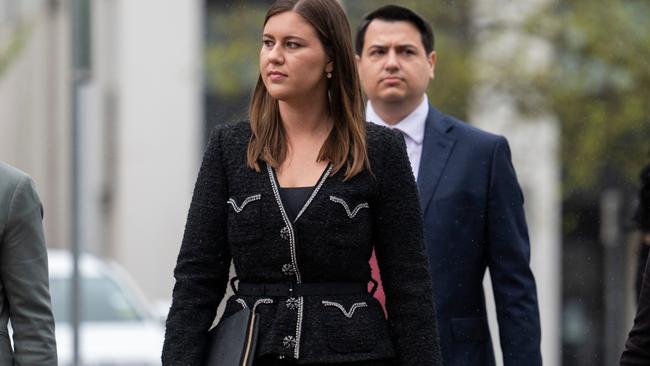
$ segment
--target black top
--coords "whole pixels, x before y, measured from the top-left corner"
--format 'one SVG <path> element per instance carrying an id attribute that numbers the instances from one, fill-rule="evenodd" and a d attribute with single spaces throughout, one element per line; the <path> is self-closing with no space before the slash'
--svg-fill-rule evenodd
<path id="1" fill-rule="evenodd" d="M 315 187 L 279 187 L 279 191 L 283 205 L 287 214 L 292 221 L 294 220 L 306 202 Z"/>

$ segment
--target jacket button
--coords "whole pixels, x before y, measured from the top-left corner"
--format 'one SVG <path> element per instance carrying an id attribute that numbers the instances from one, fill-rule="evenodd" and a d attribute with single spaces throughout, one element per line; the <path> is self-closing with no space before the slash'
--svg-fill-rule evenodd
<path id="1" fill-rule="evenodd" d="M 290 230 L 288 226 L 284 226 L 280 231 L 280 236 L 282 239 L 287 241 L 290 240 Z"/>
<path id="2" fill-rule="evenodd" d="M 282 267 L 282 271 L 285 276 L 293 276 L 295 272 L 294 268 L 292 264 L 284 264 Z"/>
<path id="3" fill-rule="evenodd" d="M 292 349 L 295 348 L 297 342 L 295 337 L 293 336 L 286 336 L 285 338 L 284 336 L 283 343 L 284 347 L 288 349 Z"/>
<path id="4" fill-rule="evenodd" d="M 291 297 L 287 299 L 285 303 L 286 307 L 291 310 L 295 310 L 299 308 L 300 304 L 299 300 L 296 298 Z"/>

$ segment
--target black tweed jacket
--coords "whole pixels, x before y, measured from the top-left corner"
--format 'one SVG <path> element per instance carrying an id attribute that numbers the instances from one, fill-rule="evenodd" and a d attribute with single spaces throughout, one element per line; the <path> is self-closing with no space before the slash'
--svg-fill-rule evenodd
<path id="1" fill-rule="evenodd" d="M 374 244 L 386 294 L 388 319 L 384 315 L 379 303 L 369 294 L 262 298 L 242 296 L 228 298 L 224 318 L 245 306 L 255 308 L 260 315 L 260 329 L 257 356 L 269 354 L 296 359 L 298 363 L 334 363 L 395 357 L 397 366 L 441 365 L 429 266 L 424 246 L 422 222 L 417 190 L 402 137 L 386 128 L 367 124 L 367 144 L 372 173 L 365 171 L 345 182 L 342 170 L 333 175 L 328 168 L 295 220 L 288 219 L 281 202 L 274 170 L 263 163 L 261 173 L 246 167 L 246 148 L 251 133 L 249 124 L 244 122 L 215 129 L 211 135 L 196 184 L 176 268 L 172 304 L 168 317 L 162 357 L 163 365 L 202 365 L 207 343 L 207 332 L 213 321 L 217 307 L 224 295 L 232 258 L 240 281 L 255 283 L 277 283 L 368 282 L 370 278 L 369 259 Z"/>

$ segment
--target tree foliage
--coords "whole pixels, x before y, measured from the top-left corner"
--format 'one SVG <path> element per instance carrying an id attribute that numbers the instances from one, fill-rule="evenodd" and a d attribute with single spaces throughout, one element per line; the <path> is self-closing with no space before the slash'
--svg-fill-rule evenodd
<path id="1" fill-rule="evenodd" d="M 223 6 L 208 14 L 206 25 L 206 39 L 205 60 L 206 70 L 205 74 L 207 91 L 227 99 L 239 98 L 243 95 L 249 95 L 255 84 L 259 71 L 259 52 L 261 45 L 262 22 L 268 5 L 256 3 L 238 3 L 231 6 Z"/>
<path id="2" fill-rule="evenodd" d="M 638 173 L 647 162 L 650 149 L 650 74 L 650 2 L 639 0 L 616 1 L 604 0 L 596 3 L 588 0 L 574 0 L 555 3 L 550 16 L 543 14 L 532 23 L 530 30 L 538 30 L 553 43 L 556 60 L 550 74 L 546 78 L 535 81 L 547 97 L 561 124 L 561 141 L 564 185 L 565 193 L 599 191 L 605 187 L 637 185 Z"/>

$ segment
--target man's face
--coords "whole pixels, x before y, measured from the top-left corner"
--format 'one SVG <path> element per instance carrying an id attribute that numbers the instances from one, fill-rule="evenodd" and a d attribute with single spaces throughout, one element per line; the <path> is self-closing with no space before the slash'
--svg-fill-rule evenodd
<path id="1" fill-rule="evenodd" d="M 433 79 L 436 57 L 435 52 L 427 54 L 422 42 L 421 34 L 413 24 L 405 21 L 387 21 L 376 19 L 369 24 L 365 35 L 363 50 L 357 60 L 361 82 L 364 91 L 373 104 L 400 104 L 417 105 L 420 101 L 427 88 L 429 81 Z"/>

